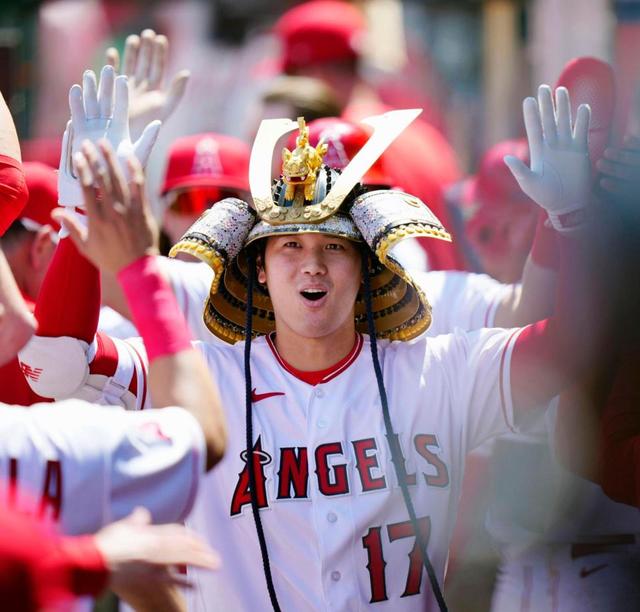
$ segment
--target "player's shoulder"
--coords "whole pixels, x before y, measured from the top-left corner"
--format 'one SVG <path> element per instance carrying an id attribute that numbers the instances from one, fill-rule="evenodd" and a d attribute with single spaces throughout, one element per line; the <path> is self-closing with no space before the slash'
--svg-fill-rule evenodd
<path id="1" fill-rule="evenodd" d="M 157 259 L 161 269 L 173 280 L 180 281 L 180 283 L 199 282 L 210 285 L 213 279 L 214 274 L 212 268 L 204 262 L 194 261 L 184 261 L 161 256 L 158 256 Z"/>
<path id="2" fill-rule="evenodd" d="M 193 345 L 200 350 L 208 364 L 213 367 L 220 366 L 228 367 L 234 363 L 243 367 L 244 362 L 245 342 L 243 341 L 231 344 L 216 339 L 212 342 L 194 341 Z M 271 355 L 265 336 L 261 336 L 252 340 L 251 349 L 252 360 L 261 358 L 264 354 Z"/>
<path id="3" fill-rule="evenodd" d="M 422 335 L 409 341 L 379 341 L 381 351 L 390 359 L 417 365 L 426 361 L 448 359 L 454 356 L 464 356 L 478 347 L 504 341 L 514 330 L 495 328 L 482 328 L 470 331 L 457 328 L 448 333 L 435 336 Z"/>

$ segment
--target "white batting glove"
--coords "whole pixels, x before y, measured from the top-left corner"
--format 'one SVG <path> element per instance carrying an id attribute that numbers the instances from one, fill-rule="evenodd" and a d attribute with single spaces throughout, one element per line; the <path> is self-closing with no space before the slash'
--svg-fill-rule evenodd
<path id="1" fill-rule="evenodd" d="M 63 206 L 83 208 L 82 189 L 73 168 L 73 155 L 80 150 L 83 141 L 88 140 L 94 143 L 105 137 L 111 144 L 121 165 L 123 171 L 128 178 L 126 160 L 131 154 L 135 155 L 144 167 L 155 142 L 161 125 L 161 121 L 154 121 L 148 124 L 137 141 L 132 143 L 129 130 L 129 88 L 126 75 L 115 77 L 113 66 L 106 66 L 102 69 L 99 86 L 97 86 L 95 72 L 88 70 L 83 74 L 83 86 L 73 85 L 69 93 L 69 102 L 71 113 L 71 119 L 64 133 L 58 178 L 58 201 Z"/>
<path id="2" fill-rule="evenodd" d="M 531 96 L 523 101 L 523 111 L 530 152 L 530 168 L 513 156 L 506 156 L 504 160 L 523 191 L 527 195 L 546 211 L 553 226 L 558 232 L 569 232 L 582 223 L 589 201 L 591 186 L 591 170 L 588 146 L 588 134 L 590 118 L 590 107 L 585 104 L 579 105 L 573 129 L 569 93 L 565 87 L 556 88 L 555 110 L 550 86 L 540 85 L 538 92 L 538 102 Z"/>

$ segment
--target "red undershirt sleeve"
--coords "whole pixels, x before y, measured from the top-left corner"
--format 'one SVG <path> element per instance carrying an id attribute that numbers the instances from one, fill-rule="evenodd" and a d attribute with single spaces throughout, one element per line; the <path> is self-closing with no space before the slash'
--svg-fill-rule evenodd
<path id="1" fill-rule="evenodd" d="M 561 263 L 554 315 L 546 319 L 525 327 L 516 339 L 511 364 L 511 387 L 515 413 L 521 413 L 531 408 L 545 405 L 588 369 L 594 362 L 599 334 L 598 320 L 595 315 L 594 300 L 597 290 L 589 275 L 590 254 L 586 240 L 579 236 L 558 236 L 558 244 Z"/>
<path id="2" fill-rule="evenodd" d="M 38 322 L 38 335 L 48 337 L 66 336 L 81 339 L 88 343 L 92 342 L 98 326 L 101 296 L 99 270 L 80 254 L 70 238 L 62 238 L 57 248 L 46 275 L 36 303 L 35 316 Z"/>

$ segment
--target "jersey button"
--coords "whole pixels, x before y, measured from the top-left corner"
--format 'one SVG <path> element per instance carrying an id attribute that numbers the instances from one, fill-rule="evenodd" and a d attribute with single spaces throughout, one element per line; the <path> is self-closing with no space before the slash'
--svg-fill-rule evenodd
<path id="1" fill-rule="evenodd" d="M 336 522 L 338 518 L 336 514 L 334 512 L 330 512 L 327 514 L 327 518 L 328 522 L 333 523 L 335 523 Z"/>
<path id="2" fill-rule="evenodd" d="M 331 579 L 336 582 L 340 580 L 341 578 L 341 573 L 338 571 L 333 571 L 331 574 Z"/>
<path id="3" fill-rule="evenodd" d="M 317 423 L 318 428 L 326 428 L 327 426 L 327 421 L 323 419 L 319 419 Z"/>
<path id="4" fill-rule="evenodd" d="M 319 398 L 325 397 L 324 396 L 324 391 L 320 388 L 316 388 L 315 391 L 315 396 Z"/>

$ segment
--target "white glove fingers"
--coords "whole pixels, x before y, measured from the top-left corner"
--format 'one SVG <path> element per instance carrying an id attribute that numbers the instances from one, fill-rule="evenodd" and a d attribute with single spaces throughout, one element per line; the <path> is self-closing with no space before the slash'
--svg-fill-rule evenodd
<path id="1" fill-rule="evenodd" d="M 117 48 L 113 47 L 109 47 L 105 53 L 105 64 L 113 67 L 116 72 L 119 70 L 120 64 L 120 57 Z"/>
<path id="2" fill-rule="evenodd" d="M 541 85 L 538 90 L 538 102 L 543 132 L 545 141 L 549 146 L 554 147 L 557 143 L 558 139 L 556 121 L 551 89 L 548 85 Z"/>
<path id="3" fill-rule="evenodd" d="M 121 75 L 115 78 L 115 100 L 113 112 L 112 127 L 115 133 L 128 134 L 129 106 L 129 89 L 128 76 Z"/>
<path id="4" fill-rule="evenodd" d="M 166 71 L 168 51 L 168 39 L 163 35 L 157 35 L 153 43 L 152 55 L 148 81 L 148 88 L 151 90 L 161 88 Z"/>
<path id="5" fill-rule="evenodd" d="M 100 115 L 99 116 L 103 118 L 110 118 L 113 113 L 113 100 L 115 73 L 113 66 L 107 65 L 102 68 L 98 90 L 98 96 L 97 94 Z"/>
<path id="6" fill-rule="evenodd" d="M 526 193 L 528 192 L 524 189 L 524 185 L 528 182 L 535 179 L 534 172 L 531 171 L 521 159 L 511 155 L 504 156 L 504 161 L 521 188 Z"/>
<path id="7" fill-rule="evenodd" d="M 97 86 L 95 73 L 91 70 L 86 70 L 83 75 L 83 99 L 86 116 L 87 119 L 93 119 L 99 117 L 99 108 L 97 96 Z"/>
<path id="8" fill-rule="evenodd" d="M 589 130 L 591 114 L 591 107 L 587 104 L 581 104 L 577 109 L 573 135 L 575 145 L 577 145 L 583 153 L 588 154 L 588 146 Z"/>
<path id="9" fill-rule="evenodd" d="M 138 85 L 148 80 L 154 41 L 155 37 L 155 31 L 146 28 L 141 35 L 141 40 L 136 69 L 135 72 L 135 78 Z"/>
<path id="10" fill-rule="evenodd" d="M 540 172 L 542 168 L 543 133 L 539 109 L 537 101 L 532 97 L 527 97 L 523 103 L 523 113 L 526 132 L 529 146 L 531 169 L 535 172 Z"/>
<path id="11" fill-rule="evenodd" d="M 185 93 L 188 82 L 190 78 L 190 70 L 182 70 L 176 74 L 171 84 L 169 89 L 163 114 L 165 118 L 171 115 L 182 99 Z"/>
<path id="12" fill-rule="evenodd" d="M 70 160 L 70 141 L 71 135 L 70 135 L 72 123 L 71 121 L 68 121 L 65 128 L 62 139 L 61 150 L 58 170 L 63 173 L 68 166 Z"/>
<path id="13" fill-rule="evenodd" d="M 82 254 L 86 256 L 86 248 L 88 241 L 88 230 L 77 217 L 75 212 L 70 210 L 64 210 L 56 209 L 52 211 L 51 216 L 60 224 L 61 228 L 59 235 L 61 239 L 69 236 L 75 245 Z"/>
<path id="14" fill-rule="evenodd" d="M 112 190 L 111 199 L 118 202 L 126 206 L 129 200 L 129 196 L 127 184 L 113 149 L 107 140 L 101 140 L 98 145 L 101 154 L 106 163 L 106 167 L 108 174 L 109 183 Z"/>
<path id="15" fill-rule="evenodd" d="M 146 165 L 152 149 L 157 139 L 160 128 L 162 124 L 158 119 L 149 123 L 145 128 L 142 134 L 133 146 L 134 153 L 143 168 Z"/>
<path id="16" fill-rule="evenodd" d="M 90 221 L 92 217 L 99 218 L 103 218 L 103 213 L 101 205 L 96 196 L 94 186 L 95 179 L 94 174 L 91 169 L 87 158 L 84 152 L 85 147 L 83 145 L 83 152 L 79 152 L 74 155 L 73 162 L 74 168 L 79 178 L 85 207 Z"/>
<path id="17" fill-rule="evenodd" d="M 558 140 L 561 145 L 568 148 L 572 144 L 571 112 L 570 99 L 568 90 L 564 87 L 558 87 L 555 92 L 557 124 Z"/>
<path id="18" fill-rule="evenodd" d="M 83 91 L 80 85 L 75 84 L 70 88 L 69 95 L 69 104 L 72 123 L 78 126 L 82 126 L 86 121 L 85 107 L 83 101 Z"/>
<path id="19" fill-rule="evenodd" d="M 126 40 L 122 68 L 122 74 L 130 77 L 134 76 L 140 44 L 140 38 L 136 35 L 129 35 Z"/>

